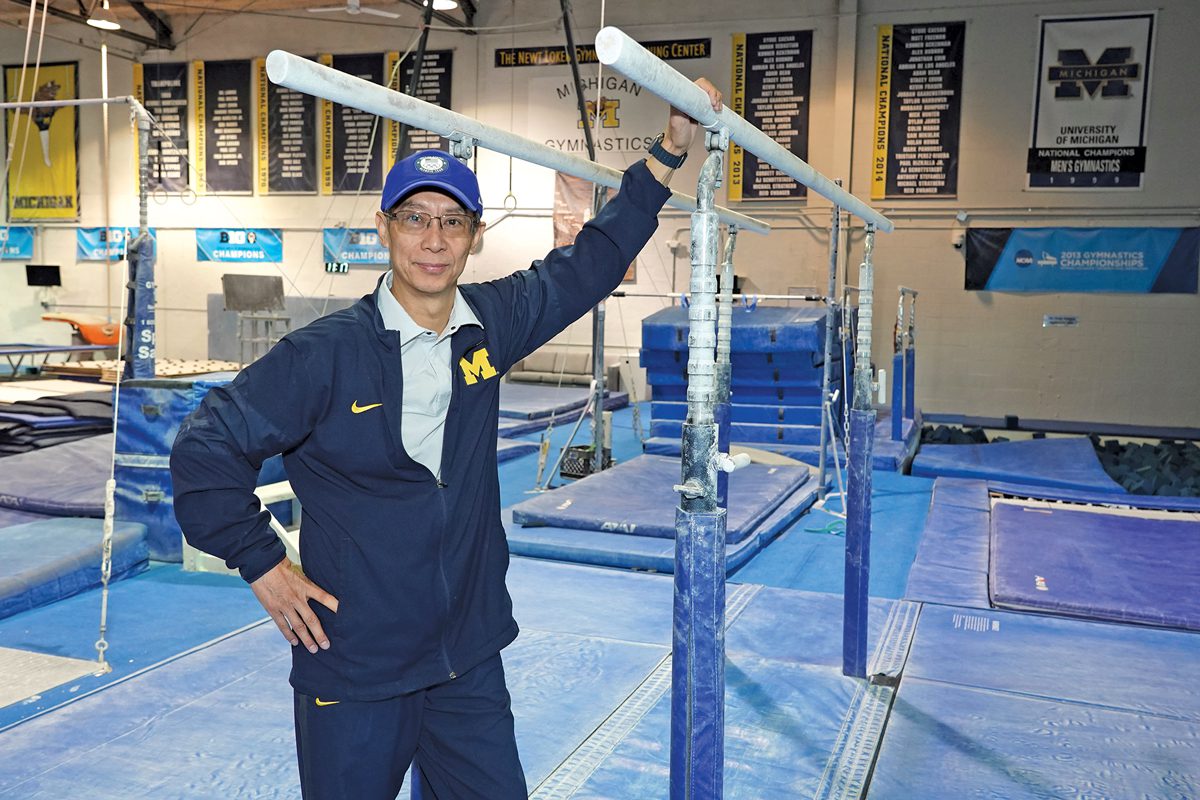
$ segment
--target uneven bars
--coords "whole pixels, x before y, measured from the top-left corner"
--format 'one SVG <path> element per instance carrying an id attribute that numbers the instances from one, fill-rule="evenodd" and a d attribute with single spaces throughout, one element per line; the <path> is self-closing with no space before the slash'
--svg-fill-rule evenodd
<path id="1" fill-rule="evenodd" d="M 268 78 L 275 84 L 433 132 L 449 139 L 461 134 L 470 137 L 480 146 L 614 189 L 619 189 L 622 175 L 619 171 L 549 147 L 510 132 L 502 130 L 411 96 L 316 63 L 282 50 L 274 50 L 266 58 Z M 769 223 L 723 208 L 716 208 L 721 221 L 747 231 L 764 234 L 770 231 Z M 673 207 L 695 211 L 696 198 L 680 193 L 673 193 L 667 202 Z"/>
<path id="2" fill-rule="evenodd" d="M 891 221 L 814 169 L 804 161 L 788 151 L 766 134 L 727 107 L 718 112 L 713 111 L 707 94 L 679 72 L 648 51 L 618 28 L 610 26 L 602 29 L 596 36 L 595 47 L 600 62 L 625 75 L 694 119 L 708 130 L 727 129 L 731 140 L 772 166 L 828 199 L 836 205 L 887 232 L 895 227 Z"/>
<path id="3" fill-rule="evenodd" d="M 148 118 L 153 118 L 142 104 L 132 95 L 106 98 L 86 98 L 69 100 L 7 102 L 0 103 L 0 110 L 47 108 L 55 108 L 111 104 L 129 104 L 135 112 Z"/>

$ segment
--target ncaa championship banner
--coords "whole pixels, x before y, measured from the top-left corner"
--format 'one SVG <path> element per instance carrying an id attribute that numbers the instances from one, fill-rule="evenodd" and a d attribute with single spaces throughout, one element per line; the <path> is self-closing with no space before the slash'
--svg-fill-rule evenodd
<path id="1" fill-rule="evenodd" d="M 78 133 L 77 108 L 69 107 L 10 110 L 5 113 L 5 143 L 12 160 L 7 173 L 7 211 L 9 220 L 75 220 L 79 218 Z M 32 68 L 24 70 L 19 66 L 4 66 L 4 97 L 7 102 L 70 100 L 78 98 L 77 84 L 78 62 L 42 64 L 36 71 Z"/>
<path id="2" fill-rule="evenodd" d="M 119 261 L 126 258 L 129 244 L 135 240 L 139 234 L 139 226 L 109 227 L 108 229 L 98 227 L 80 228 L 76 229 L 76 261 Z M 157 240 L 156 229 L 150 227 L 148 231 L 152 239 Z"/>
<path id="3" fill-rule="evenodd" d="M 1146 158 L 1146 120 L 1149 95 L 1155 12 L 1131 14 L 1109 14 L 1070 18 L 1042 18 L 1039 64 L 1035 89 L 1032 143 L 1026 162 L 1030 189 L 1140 189 Z"/>
<path id="4" fill-rule="evenodd" d="M 323 228 L 323 241 L 324 261 L 328 263 L 343 263 L 352 266 L 370 265 L 385 266 L 389 264 L 389 251 L 380 244 L 378 233 L 374 228 Z"/>
<path id="5" fill-rule="evenodd" d="M 34 226 L 9 226 L 0 226 L 0 259 L 28 261 L 33 260 L 34 242 Z"/>
<path id="6" fill-rule="evenodd" d="M 1114 228 L 1102 229 L 1056 228 L 1013 229 L 1005 228 L 970 228 L 966 237 L 966 290 L 1017 292 L 1196 293 L 1200 268 L 1200 228 Z"/>
<path id="7" fill-rule="evenodd" d="M 281 229 L 243 228 L 234 229 L 196 229 L 197 261 L 204 261 L 234 263 L 282 263 L 282 233 Z"/>

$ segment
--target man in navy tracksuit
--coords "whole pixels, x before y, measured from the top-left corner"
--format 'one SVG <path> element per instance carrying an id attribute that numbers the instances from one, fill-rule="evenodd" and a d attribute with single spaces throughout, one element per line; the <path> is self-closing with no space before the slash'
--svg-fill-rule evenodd
<path id="1" fill-rule="evenodd" d="M 427 791 L 439 800 L 526 798 L 500 653 L 519 633 L 504 580 L 509 557 L 500 515 L 496 451 L 499 382 L 504 373 L 611 292 L 657 227 L 657 215 L 670 193 L 664 186 L 692 143 L 697 125 L 675 109 L 648 159 L 628 169 L 618 195 L 579 234 L 573 246 L 555 250 L 532 268 L 489 283 L 457 285 L 469 253 L 483 232 L 478 182 L 467 167 L 440 151 L 424 151 L 396 164 L 386 182 L 376 224 L 392 265 L 376 290 L 352 306 L 293 332 L 227 386 L 213 390 L 181 427 L 171 458 L 176 515 L 189 542 L 238 569 L 293 648 L 292 673 L 301 782 L 305 798 L 395 799 L 414 754 Z M 303 509 L 302 572 L 287 559 L 253 493 L 261 462 L 279 452 Z M 700 82 L 718 110 L 721 96 L 706 80 Z"/>

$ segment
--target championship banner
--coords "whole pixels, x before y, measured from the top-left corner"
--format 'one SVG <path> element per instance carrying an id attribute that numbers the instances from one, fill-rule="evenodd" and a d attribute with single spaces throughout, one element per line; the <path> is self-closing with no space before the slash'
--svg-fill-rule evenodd
<path id="1" fill-rule="evenodd" d="M 371 194 L 379 192 L 383 184 L 383 147 L 386 136 L 384 121 L 369 113 L 342 105 L 334 105 L 332 125 L 332 187 L 334 192 L 356 194 L 360 192 Z M 379 85 L 385 85 L 383 53 L 361 55 L 333 55 L 332 61 L 333 68 Z"/>
<path id="2" fill-rule="evenodd" d="M 1110 228 L 1104 229 L 1060 228 L 1012 229 L 1004 228 L 970 228 L 966 235 L 966 289 L 983 291 L 1036 292 L 1180 293 L 1196 295 L 1200 268 L 1200 228 Z"/>
<path id="3" fill-rule="evenodd" d="M 315 193 L 317 189 L 317 106 L 313 96 L 282 87 L 268 80 L 264 57 L 255 60 L 255 67 L 258 120 L 256 142 L 257 165 L 256 186 L 259 195 L 279 193 Z"/>
<path id="4" fill-rule="evenodd" d="M 204 261 L 234 263 L 282 263 L 282 233 L 281 229 L 247 228 L 233 229 L 196 229 L 197 261 Z"/>
<path id="5" fill-rule="evenodd" d="M 323 245 L 324 259 L 326 263 L 346 264 L 352 266 L 385 266 L 389 264 L 389 251 L 380 243 L 378 233 L 375 228 L 323 228 Z"/>
<path id="6" fill-rule="evenodd" d="M 561 45 L 497 48 L 494 54 L 494 66 L 498 68 L 566 65 L 570 63 L 565 47 Z M 663 61 L 704 58 L 711 58 L 711 39 L 707 38 L 661 40 L 638 42 L 645 48 Z M 575 49 L 577 63 L 581 65 L 599 63 L 594 44 L 578 44 Z"/>
<path id="7" fill-rule="evenodd" d="M 35 228 L 31 226 L 7 226 L 0 226 L 0 259 L 9 260 L 29 261 L 33 259 L 34 247 L 34 234 Z"/>
<path id="8" fill-rule="evenodd" d="M 333 191 L 333 135 L 334 105 L 331 101 L 322 98 L 317 101 L 318 114 L 320 121 L 319 191 L 321 195 L 331 195 Z M 333 57 L 329 54 L 320 54 L 317 59 L 318 63 L 324 66 L 333 67 Z"/>
<path id="9" fill-rule="evenodd" d="M 749 34 L 733 34 L 732 81 L 732 109 L 799 158 L 807 161 L 809 95 L 811 76 L 812 31 Z M 732 202 L 747 200 L 774 200 L 802 198 L 807 194 L 806 187 L 785 174 L 763 163 L 755 156 L 734 143 L 729 143 L 727 199 Z"/>
<path id="10" fill-rule="evenodd" d="M 147 189 L 152 192 L 161 190 L 171 193 L 185 192 L 189 186 L 188 163 L 189 131 L 187 112 L 189 91 L 188 66 L 186 62 L 152 64 L 133 64 L 134 95 L 158 122 L 150 128 L 147 173 Z"/>
<path id="11" fill-rule="evenodd" d="M 128 245 L 134 241 L 139 234 L 139 226 L 109 227 L 108 229 L 98 227 L 76 228 L 76 262 L 106 261 L 114 262 L 126 259 Z M 150 227 L 148 231 L 152 239 L 157 242 L 156 229 Z"/>
<path id="12" fill-rule="evenodd" d="M 453 57 L 453 50 L 427 51 L 423 59 L 419 82 L 413 96 L 447 110 L 451 109 L 451 84 Z M 409 127 L 406 139 L 406 148 L 401 155 L 402 159 L 416 152 L 427 149 L 449 150 L 449 140 L 428 131 Z M 415 56 L 409 55 L 397 70 L 396 63 L 399 58 L 399 52 L 387 52 L 386 65 L 386 74 L 390 79 L 395 76 L 390 85 L 393 90 L 406 92 L 411 80 Z M 399 143 L 400 123 L 387 119 L 387 146 L 386 158 L 387 170 L 392 166 Z"/>
<path id="13" fill-rule="evenodd" d="M 1049 189 L 1140 188 L 1146 160 L 1146 120 L 1150 86 L 1151 60 L 1155 11 L 1132 14 L 1111 14 L 1072 18 L 1043 18 L 1041 25 L 1041 44 L 1034 103 L 1032 143 L 1027 162 L 1029 187 Z"/>
<path id="14" fill-rule="evenodd" d="M 879 25 L 878 36 L 871 200 L 911 197 L 956 197 L 965 22 Z"/>
<path id="15" fill-rule="evenodd" d="M 12 159 L 7 175 L 7 218 L 12 221 L 39 220 L 76 220 L 79 216 L 78 120 L 76 107 L 8 110 L 5 119 L 5 142 Z M 24 84 L 21 66 L 4 66 L 4 97 L 7 102 L 18 102 L 78 99 L 78 62 L 59 62 L 40 65 L 35 85 L 33 68 L 24 70 Z"/>
<path id="16" fill-rule="evenodd" d="M 193 75 L 196 101 L 194 122 L 196 133 L 197 194 L 250 194 L 253 188 L 252 175 L 251 109 L 250 97 L 251 81 L 251 63 L 247 60 L 193 62 Z"/>

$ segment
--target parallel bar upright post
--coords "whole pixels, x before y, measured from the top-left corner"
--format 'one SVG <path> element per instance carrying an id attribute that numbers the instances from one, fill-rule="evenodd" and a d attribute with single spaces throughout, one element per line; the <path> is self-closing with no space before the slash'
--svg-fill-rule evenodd
<path id="1" fill-rule="evenodd" d="M 875 230 L 873 225 L 867 224 L 864 257 L 859 270 L 859 309 L 855 361 L 853 406 L 850 412 L 850 434 L 847 481 L 843 645 L 843 675 L 860 678 L 866 677 L 871 522 L 872 460 L 876 414 L 872 405 L 871 355 L 873 320 L 873 275 L 872 254 Z"/>
<path id="2" fill-rule="evenodd" d="M 836 440 L 830 441 L 828 428 L 832 428 L 832 424 L 826 425 L 824 418 L 827 410 L 832 416 L 832 374 L 833 342 L 838 321 L 837 314 L 836 291 L 841 208 L 835 204 L 832 211 L 829 257 L 828 286 L 826 296 L 826 310 L 823 373 L 822 381 L 820 446 L 818 462 L 818 497 L 823 500 L 827 493 L 827 451 L 829 446 L 837 447 Z M 841 179 L 834 182 L 840 187 Z"/>
<path id="3" fill-rule="evenodd" d="M 710 152 L 701 170 L 698 192 L 698 208 L 692 217 L 692 262 L 687 401 L 689 413 L 683 429 L 680 502 L 676 517 L 674 617 L 672 649 L 672 713 L 670 769 L 670 800 L 693 800 L 723 796 L 725 544 L 726 512 L 717 503 L 717 427 L 714 416 L 716 393 L 716 268 L 720 222 L 712 206 L 713 193 L 722 172 L 724 138 L 708 134 Z"/>
<path id="4" fill-rule="evenodd" d="M 737 234 L 736 226 L 729 226 L 721 268 L 720 299 L 717 309 L 716 377 L 717 381 L 716 405 L 714 411 L 718 429 L 718 450 L 727 455 L 730 451 L 732 415 L 731 396 L 731 332 L 734 272 L 733 259 Z M 728 486 L 729 474 L 721 470 L 718 474 L 717 494 L 719 507 L 728 509 Z"/>

